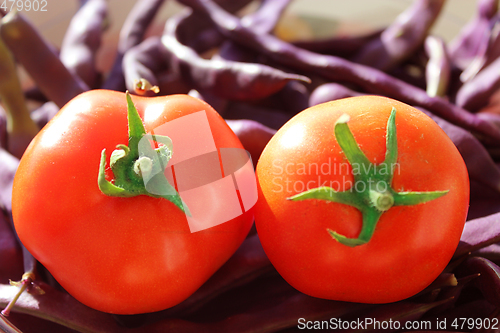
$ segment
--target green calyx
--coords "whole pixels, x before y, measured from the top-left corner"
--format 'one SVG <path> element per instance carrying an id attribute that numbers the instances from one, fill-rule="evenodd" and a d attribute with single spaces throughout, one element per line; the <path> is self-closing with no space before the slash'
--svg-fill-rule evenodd
<path id="1" fill-rule="evenodd" d="M 146 134 L 145 128 L 128 92 L 126 92 L 129 135 L 128 146 L 120 143 L 110 156 L 110 167 L 114 177 L 114 182 L 110 182 L 105 178 L 106 162 L 106 150 L 102 149 L 98 177 L 98 186 L 102 193 L 109 196 L 122 197 L 132 197 L 140 195 L 146 195 L 157 198 L 163 198 L 170 201 L 185 213 L 189 214 L 179 194 L 166 178 L 164 172 L 173 152 L 172 140 L 166 136 Z M 151 141 L 156 143 L 157 148 L 153 149 Z"/>
<path id="2" fill-rule="evenodd" d="M 293 196 L 287 199 L 294 201 L 313 199 L 325 200 L 349 205 L 358 209 L 362 214 L 362 228 L 357 238 L 348 238 L 329 229 L 326 230 L 334 239 L 343 244 L 352 247 L 365 244 L 372 238 L 377 223 L 382 214 L 394 206 L 411 205 L 421 204 L 438 198 L 446 194 L 449 190 L 441 191 L 419 192 L 396 192 L 392 187 L 392 181 L 395 169 L 398 167 L 397 162 L 398 153 L 396 127 L 395 123 L 396 109 L 393 107 L 387 124 L 386 147 L 386 154 L 383 162 L 376 165 L 370 162 L 366 156 L 361 150 L 347 124 L 350 117 L 346 114 L 342 115 L 336 123 L 334 131 L 336 139 L 351 165 L 357 171 L 354 175 L 354 186 L 348 190 L 341 192 L 336 191 L 330 187 L 320 187 L 308 190 Z"/>

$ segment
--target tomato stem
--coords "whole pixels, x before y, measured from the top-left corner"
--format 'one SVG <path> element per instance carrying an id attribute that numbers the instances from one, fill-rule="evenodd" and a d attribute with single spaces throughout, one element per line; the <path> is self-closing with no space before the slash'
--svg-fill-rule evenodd
<path id="1" fill-rule="evenodd" d="M 357 238 L 349 238 L 330 229 L 326 229 L 331 237 L 343 244 L 352 247 L 365 244 L 370 241 L 375 231 L 376 226 L 382 214 L 394 206 L 422 204 L 429 201 L 434 200 L 446 194 L 449 190 L 441 191 L 417 192 L 396 192 L 392 187 L 392 181 L 398 158 L 397 135 L 395 119 L 396 115 L 396 109 L 392 108 L 387 124 L 386 145 L 386 152 L 384 161 L 377 165 L 370 162 L 357 143 L 347 123 L 350 119 L 348 115 L 344 114 L 337 120 L 334 130 L 335 138 L 353 168 L 354 184 L 359 184 L 363 186 L 354 186 L 344 192 L 338 192 L 330 187 L 320 187 L 311 189 L 293 196 L 287 199 L 294 201 L 313 199 L 325 200 L 353 206 L 362 212 L 362 228 Z"/>
<path id="2" fill-rule="evenodd" d="M 16 285 L 21 287 L 14 297 L 8 304 L 1 312 L 1 313 L 4 317 L 8 317 L 12 308 L 13 308 L 15 304 L 21 295 L 28 287 L 33 281 L 35 276 L 33 272 L 28 272 L 23 274 L 21 281 L 17 282 L 10 281 L 11 286 L 12 285 Z"/>
<path id="3" fill-rule="evenodd" d="M 138 80 L 134 80 L 135 93 L 139 95 L 144 95 L 149 91 L 151 91 L 158 95 L 159 91 L 159 87 L 155 85 L 153 85 L 147 80 L 143 78 L 142 78 Z"/>
<path id="4" fill-rule="evenodd" d="M 146 195 L 157 198 L 167 199 L 188 215 L 190 214 L 188 209 L 173 186 L 167 180 L 164 173 L 167 165 L 173 154 L 173 145 L 171 139 L 165 136 L 147 134 L 141 119 L 127 90 L 126 94 L 129 141 L 128 146 L 123 144 L 117 145 L 110 158 L 110 166 L 114 176 L 114 182 L 108 181 L 106 177 L 106 150 L 102 149 L 98 177 L 98 186 L 102 193 L 109 196 L 122 197 L 133 197 L 139 195 Z M 151 141 L 162 145 L 153 150 Z"/>

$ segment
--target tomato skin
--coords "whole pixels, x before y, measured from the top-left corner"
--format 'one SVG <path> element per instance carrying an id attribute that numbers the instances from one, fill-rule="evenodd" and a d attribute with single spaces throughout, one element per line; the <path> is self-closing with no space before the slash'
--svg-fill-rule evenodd
<path id="1" fill-rule="evenodd" d="M 110 154 L 117 144 L 128 144 L 127 106 L 125 94 L 113 91 L 93 90 L 78 96 L 68 103 L 48 125 L 37 135 L 24 154 L 15 177 L 13 192 L 13 216 L 16 229 L 23 244 L 53 275 L 68 292 L 81 302 L 97 310 L 119 314 L 131 314 L 157 311 L 176 305 L 188 297 L 197 289 L 234 253 L 246 236 L 253 222 L 253 209 L 248 210 L 237 218 L 208 229 L 191 233 L 184 213 L 168 200 L 142 195 L 130 198 L 110 197 L 100 192 L 97 181 L 101 151 L 105 148 Z M 133 100 L 148 132 L 166 122 L 205 109 L 216 148 L 243 148 L 238 139 L 218 114 L 205 102 L 186 95 L 173 95 L 165 97 L 146 98 L 133 96 Z M 217 197 L 203 199 L 220 205 Z"/>
<path id="2" fill-rule="evenodd" d="M 445 268 L 457 247 L 467 215 L 469 199 L 469 182 L 466 167 L 455 146 L 438 125 L 423 113 L 405 104 L 388 98 L 376 96 L 364 96 L 339 100 L 312 107 L 298 114 L 280 129 L 264 149 L 256 168 L 259 196 L 255 217 L 257 230 L 265 252 L 278 271 L 293 287 L 306 294 L 320 298 L 365 303 L 388 303 L 408 298 L 428 286 Z M 286 199 L 305 190 L 321 186 L 330 186 L 339 191 L 350 188 L 353 180 L 352 170 L 336 140 L 333 131 L 336 120 L 345 112 L 350 116 L 349 127 L 361 149 L 372 163 L 379 163 L 384 160 L 386 148 L 386 126 L 392 107 L 397 108 L 396 121 L 398 144 L 398 166 L 394 174 L 393 187 L 396 191 L 426 191 L 449 190 L 447 194 L 435 200 L 412 206 L 394 206 L 381 215 L 372 239 L 366 244 L 351 248 L 336 241 L 325 230 L 330 229 L 351 238 L 357 237 L 362 225 L 360 212 L 354 207 L 322 200 L 291 201 Z"/>

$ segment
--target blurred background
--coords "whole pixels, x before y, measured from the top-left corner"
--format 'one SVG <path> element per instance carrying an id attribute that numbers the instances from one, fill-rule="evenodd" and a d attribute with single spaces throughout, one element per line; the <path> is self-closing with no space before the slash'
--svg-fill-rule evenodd
<path id="1" fill-rule="evenodd" d="M 297 0 L 293 0 L 284 16 L 287 27 L 280 28 L 288 31 L 294 29 L 294 38 L 326 37 L 337 34 L 356 34 L 371 31 L 375 28 L 384 27 L 393 21 L 395 17 L 411 4 L 413 0 Z M 44 36 L 56 46 L 60 45 L 70 21 L 80 4 L 79 0 L 47 0 L 46 12 L 22 11 L 39 29 Z M 459 30 L 474 14 L 476 10 L 476 1 L 470 0 L 451 0 L 446 2 L 444 9 L 433 28 L 432 32 L 449 42 Z M 103 46 L 100 51 L 98 66 L 107 69 L 114 59 L 115 47 L 120 29 L 127 15 L 137 0 L 109 0 L 110 8 L 110 17 L 109 28 L 103 38 Z M 150 29 L 149 34 L 156 34 L 162 31 L 165 19 L 183 7 L 175 1 L 168 0 L 162 7 Z"/>

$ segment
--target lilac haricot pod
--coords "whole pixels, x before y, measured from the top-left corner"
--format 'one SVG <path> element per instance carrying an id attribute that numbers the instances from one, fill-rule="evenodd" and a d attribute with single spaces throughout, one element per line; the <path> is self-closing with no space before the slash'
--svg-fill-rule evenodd
<path id="1" fill-rule="evenodd" d="M 225 120 L 229 126 L 238 137 L 246 151 L 250 153 L 254 167 L 255 167 L 263 150 L 269 141 L 276 132 L 276 130 L 266 126 L 257 121 L 246 119 L 236 119 L 232 120 Z"/>
<path id="2" fill-rule="evenodd" d="M 310 82 L 309 78 L 297 74 L 284 72 L 273 67 L 255 63 L 247 63 L 216 59 L 211 60 L 203 58 L 192 49 L 185 45 L 181 44 L 177 38 L 177 28 L 184 20 L 190 16 L 191 12 L 187 10 L 169 19 L 166 24 L 162 40 L 165 49 L 173 59 L 185 81 L 201 93 L 205 91 L 222 98 L 232 100 L 253 100 L 270 96 L 283 88 L 288 81 L 295 80 Z"/>
<path id="3" fill-rule="evenodd" d="M 461 107 L 472 112 L 476 112 L 487 105 L 493 95 L 500 87 L 500 77 L 498 74 L 500 70 L 500 58 L 495 59 L 489 66 L 483 69 L 473 78 L 462 85 L 456 95 L 456 104 Z"/>
<path id="4" fill-rule="evenodd" d="M 59 112 L 60 108 L 53 102 L 46 102 L 39 107 L 33 111 L 31 113 L 31 117 L 36 124 L 41 128 L 44 126 Z"/>
<path id="5" fill-rule="evenodd" d="M 161 37 L 153 36 L 146 39 L 139 44 L 133 47 L 126 52 L 123 58 L 123 72 L 125 79 L 126 89 L 132 93 L 134 93 L 138 87 L 137 86 L 141 79 L 145 79 L 153 86 L 158 86 L 159 84 L 158 77 L 159 73 L 164 72 L 168 70 L 168 59 L 162 51 L 161 42 Z M 151 91 L 151 97 L 155 94 Z"/>
<path id="6" fill-rule="evenodd" d="M 500 307 L 500 267 L 488 259 L 473 256 L 465 260 L 457 269 L 457 275 L 467 276 L 473 274 L 478 274 L 477 278 L 473 280 L 474 286 L 478 288 L 486 300 L 496 307 Z"/>
<path id="7" fill-rule="evenodd" d="M 246 119 L 255 121 L 274 130 L 281 128 L 292 116 L 288 113 L 282 110 L 259 106 L 241 102 L 230 102 L 227 107 L 225 114 L 225 119 Z"/>
<path id="8" fill-rule="evenodd" d="M 484 68 L 493 62 L 500 54 L 500 36 L 499 32 L 500 22 L 500 17 L 497 15 L 491 19 L 490 27 L 490 31 L 488 37 L 482 45 L 477 54 L 467 67 L 463 71 L 460 75 L 460 80 L 463 82 L 467 82 L 480 72 Z"/>
<path id="9" fill-rule="evenodd" d="M 437 290 L 441 290 L 442 288 L 451 287 L 457 286 L 458 282 L 454 274 L 452 273 L 446 272 L 442 272 L 431 284 L 415 296 L 417 297 L 424 294 L 431 293 Z"/>
<path id="10" fill-rule="evenodd" d="M 491 23 L 490 21 L 496 14 L 498 10 L 498 0 L 477 0 L 477 10 L 473 18 L 465 25 L 454 39 L 448 43 L 449 54 L 454 64 L 463 70 L 468 67 L 488 41 L 490 34 Z"/>
<path id="11" fill-rule="evenodd" d="M 444 131 L 456 146 L 465 162 L 470 178 L 500 193 L 500 169 L 493 160 L 489 153 L 479 140 L 468 131 L 445 120 L 425 110 L 421 109 L 424 112 L 434 120 Z"/>
<path id="12" fill-rule="evenodd" d="M 481 248 L 476 251 L 473 252 L 473 255 L 476 255 L 487 259 L 494 262 L 499 262 L 500 260 L 500 244 L 498 243 L 494 243 L 494 244 Z"/>
<path id="13" fill-rule="evenodd" d="M 19 160 L 4 149 L 0 148 L 0 206 L 6 213 L 10 215 L 12 211 L 12 190 L 13 182 L 16 171 L 19 164 Z"/>
<path id="14" fill-rule="evenodd" d="M 261 53 L 277 63 L 302 71 L 307 71 L 315 73 L 329 80 L 334 81 L 340 80 L 358 85 L 366 92 L 396 99 L 411 105 L 420 106 L 451 122 L 474 132 L 481 133 L 484 141 L 496 146 L 500 145 L 500 130 L 488 122 L 479 119 L 474 115 L 442 98 L 428 96 L 426 92 L 421 89 L 403 81 L 395 78 L 377 69 L 354 63 L 338 57 L 319 54 L 299 48 L 272 35 L 260 35 L 243 26 L 238 18 L 224 10 L 211 0 L 179 0 L 180 2 L 193 8 L 205 12 L 223 35 L 256 51 Z"/>
<path id="15" fill-rule="evenodd" d="M 500 128 L 500 114 L 491 112 L 480 112 L 476 114 L 478 115 L 477 116 L 482 119 L 488 121 L 496 126 Z"/>
<path id="16" fill-rule="evenodd" d="M 120 90 L 125 90 L 125 83 L 122 64 L 125 53 L 131 48 L 141 43 L 148 29 L 165 1 L 166 0 L 138 0 L 127 17 L 121 29 L 117 49 L 117 53 L 109 75 L 101 87 L 105 89 Z M 237 0 L 239 1 L 217 0 L 223 7 L 232 12 L 240 9 L 251 0 Z"/>
<path id="17" fill-rule="evenodd" d="M 437 96 L 446 96 L 447 94 L 451 73 L 451 64 L 447 52 L 444 40 L 435 36 L 428 36 L 425 40 L 424 44 L 425 50 L 429 60 L 426 65 L 426 81 L 427 85 L 426 90 L 428 95 L 432 97 Z"/>
<path id="18" fill-rule="evenodd" d="M 278 101 L 288 113 L 294 115 L 306 109 L 309 105 L 309 101 L 310 95 L 308 87 L 306 83 L 298 81 L 290 81 L 285 84 L 285 86 L 275 95 Z"/>
<path id="19" fill-rule="evenodd" d="M 191 89 L 188 93 L 188 95 L 195 97 L 202 100 L 206 102 L 211 106 L 223 117 L 224 117 L 227 106 L 229 102 L 228 100 L 219 97 L 209 93 L 210 92 L 204 91 L 205 92 L 200 92 L 194 89 Z"/>
<path id="20" fill-rule="evenodd" d="M 429 313 L 433 313 L 437 314 L 452 308 L 456 305 L 457 301 L 458 301 L 463 289 L 467 286 L 475 279 L 478 277 L 478 274 L 473 274 L 456 280 L 456 286 L 446 286 L 442 288 L 439 292 L 437 300 L 451 300 L 440 305 L 430 310 Z"/>
<path id="21" fill-rule="evenodd" d="M 106 27 L 106 20 L 108 17 L 108 3 L 104 0 L 89 0 L 80 7 L 71 20 L 68 28 L 63 39 L 59 55 L 62 62 L 73 74 L 78 76 L 90 87 L 97 87 L 100 75 L 96 67 L 96 54 L 100 47 L 103 33 Z"/>
<path id="22" fill-rule="evenodd" d="M 381 34 L 379 38 L 375 39 L 363 47 L 352 59 L 354 62 L 369 66 L 385 71 L 389 71 L 397 66 L 405 60 L 413 55 L 417 49 L 421 47 L 429 31 L 441 12 L 445 0 L 414 0 L 413 4 L 396 18 Z"/>
<path id="23" fill-rule="evenodd" d="M 55 332 L 68 332 L 67 327 L 80 332 L 119 332 L 124 330 L 114 320 L 111 314 L 98 311 L 90 308 L 82 304 L 65 292 L 52 287 L 40 281 L 37 280 L 30 293 L 25 293 L 16 301 L 12 312 L 18 312 L 32 316 L 44 318 L 49 321 L 59 323 L 67 328 L 60 331 L 56 330 Z M 8 304 L 20 287 L 6 284 L 0 286 L 0 308 L 4 308 Z"/>
<path id="24" fill-rule="evenodd" d="M 500 213 L 490 215 L 472 220 L 470 220 L 466 223 L 461 237 L 461 240 L 454 255 L 455 259 L 466 254 L 480 249 L 496 243 L 500 241 Z"/>
<path id="25" fill-rule="evenodd" d="M 478 182 L 471 179 L 470 184 L 470 201 L 469 210 L 467 218 L 468 220 L 472 220 L 489 216 L 500 212 L 500 194 L 499 192 L 488 187 Z"/>
<path id="26" fill-rule="evenodd" d="M 183 21 L 179 26 L 177 30 L 177 37 L 179 42 L 191 48 L 200 54 L 219 47 L 226 39 L 214 26 L 212 22 L 207 18 L 205 14 L 199 12 L 195 12 Z M 228 11 L 233 13 L 239 11 L 251 2 L 253 0 L 216 0 L 220 5 Z"/>
<path id="27" fill-rule="evenodd" d="M 8 284 L 10 280 L 20 280 L 23 273 L 23 261 L 22 254 L 13 229 L 12 224 L 7 215 L 3 210 L 0 210 L 0 284 Z"/>
<path id="28" fill-rule="evenodd" d="M 332 55 L 344 58 L 351 58 L 357 53 L 368 43 L 375 39 L 379 38 L 383 30 L 376 30 L 363 35 L 349 36 L 336 36 L 319 39 L 309 40 L 301 40 L 292 42 L 292 44 L 300 48 L 316 53 Z"/>
<path id="29" fill-rule="evenodd" d="M 250 28 L 259 33 L 263 34 L 267 34 L 272 32 L 280 19 L 283 12 L 287 7 L 291 0 L 263 0 L 256 11 L 242 17 L 241 21 L 243 25 Z M 249 50 L 227 39 L 221 46 L 219 52 L 220 57 L 227 60 L 249 62 L 254 62 L 256 57 L 254 52 L 249 52 Z"/>
<path id="30" fill-rule="evenodd" d="M 308 104 L 312 106 L 335 100 L 350 97 L 359 96 L 364 94 L 355 91 L 341 84 L 333 82 L 329 82 L 321 85 L 314 89 L 310 96 Z"/>
<path id="31" fill-rule="evenodd" d="M 71 99 L 81 93 L 89 89 L 87 85 L 77 76 L 73 74 L 65 67 L 52 47 L 35 28 L 23 15 L 14 11 L 2 18 L 0 29 L 0 35 L 3 40 L 16 59 L 24 68 L 47 98 L 53 101 L 60 107 L 64 106 Z M 50 75 L 47 74 L 47 69 L 50 69 Z M 40 63 L 45 64 L 40 67 Z"/>
<path id="32" fill-rule="evenodd" d="M 36 134 L 38 133 L 39 129 L 30 117 L 30 112 L 28 108 L 22 87 L 21 80 L 19 77 L 17 65 L 14 57 L 0 37 L 0 99 L 5 112 L 6 128 L 7 136 L 4 140 L 6 149 L 15 156 L 19 158 L 22 156 L 26 148 Z"/>
<path id="33" fill-rule="evenodd" d="M 153 21 L 157 13 L 163 4 L 165 0 L 141 0 L 136 2 L 134 6 L 128 15 L 121 29 L 117 49 L 117 53 L 113 64 L 107 78 L 101 88 L 106 89 L 122 91 L 125 89 L 125 83 L 123 73 L 122 61 L 125 54 L 128 50 L 142 41 L 148 28 Z"/>
<path id="34" fill-rule="evenodd" d="M 0 104 L 0 148 L 5 149 L 7 149 L 7 116 L 2 106 Z"/>

